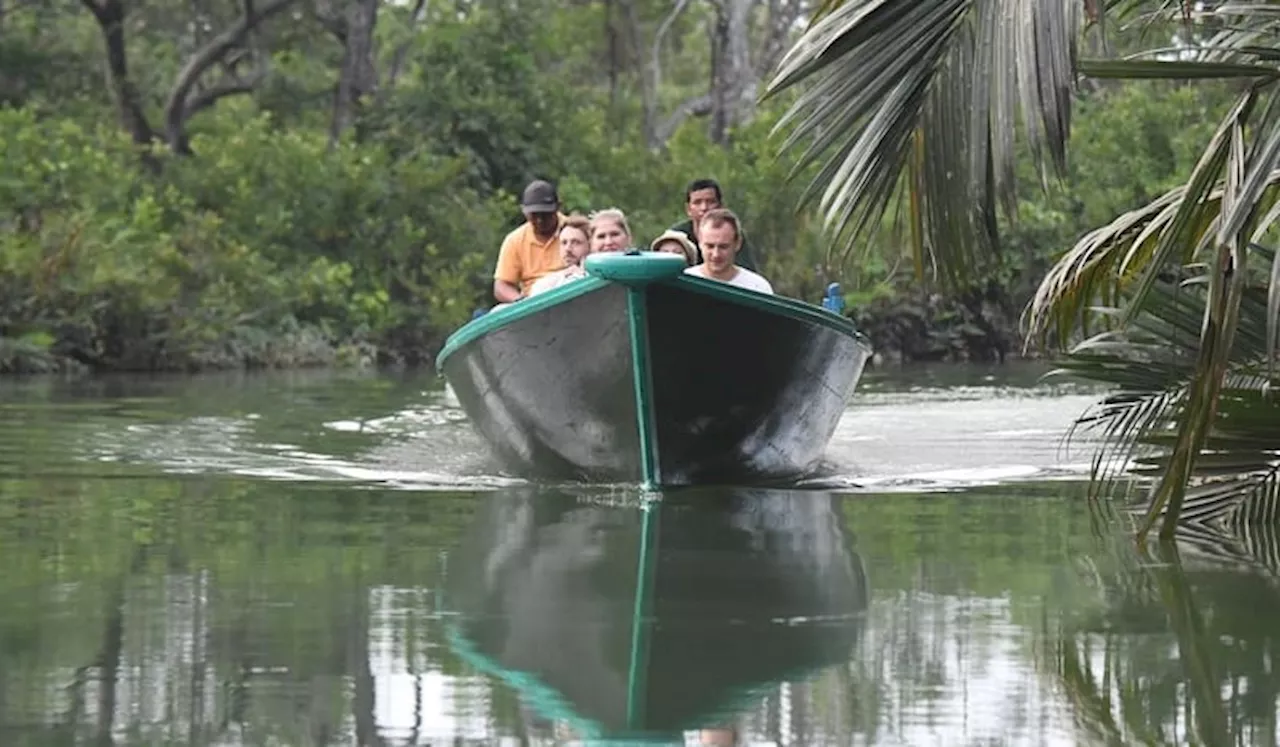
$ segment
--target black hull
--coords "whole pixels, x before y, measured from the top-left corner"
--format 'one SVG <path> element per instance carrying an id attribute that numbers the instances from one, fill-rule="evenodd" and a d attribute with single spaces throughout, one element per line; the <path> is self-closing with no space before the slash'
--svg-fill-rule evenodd
<path id="1" fill-rule="evenodd" d="M 705 484 L 744 484 L 803 475 L 820 459 L 865 365 L 868 349 L 856 339 L 833 329 L 780 313 L 769 307 L 739 305 L 674 284 L 648 286 L 649 332 L 661 482 L 670 485 Z"/>
<path id="2" fill-rule="evenodd" d="M 626 289 L 615 284 L 607 286 L 510 322 L 478 338 L 447 359 L 442 369 L 469 418 L 505 469 L 519 475 L 555 479 L 636 482 L 642 479 L 630 339 L 626 309 Z"/>
<path id="3" fill-rule="evenodd" d="M 561 298 L 524 300 L 495 320 L 483 318 L 458 332 L 442 354 L 440 367 L 469 417 L 505 469 L 519 476 L 544 479 L 644 483 L 653 487 L 710 484 L 754 485 L 795 478 L 811 471 L 818 462 L 861 375 L 871 350 L 845 320 L 806 304 L 732 288 L 714 282 L 684 277 L 630 286 L 592 278 Z"/>
<path id="4" fill-rule="evenodd" d="M 862 563 L 853 550 L 837 503 L 830 494 L 793 491 L 716 491 L 668 496 L 646 508 L 595 505 L 565 494 L 497 494 L 489 497 L 451 560 L 442 600 L 449 614 L 450 645 L 468 664 L 505 682 L 545 718 L 563 721 L 584 738 L 650 738 L 723 723 L 769 688 L 848 661 L 860 637 L 869 595 Z"/>

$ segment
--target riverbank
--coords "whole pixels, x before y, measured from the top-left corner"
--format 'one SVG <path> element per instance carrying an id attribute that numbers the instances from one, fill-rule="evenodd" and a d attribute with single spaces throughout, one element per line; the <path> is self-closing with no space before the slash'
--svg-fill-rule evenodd
<path id="1" fill-rule="evenodd" d="M 292 326 L 273 330 L 242 328 L 222 339 L 174 348 L 142 338 L 110 340 L 80 340 L 71 334 L 58 338 L 45 334 L 14 338 L 0 337 L 0 374 L 139 372 L 184 372 L 324 368 L 358 368 L 393 365 L 430 366 L 445 337 L 433 335 L 399 344 L 378 344 L 362 338 L 335 339 L 315 326 Z M 1024 358 L 1014 316 L 1007 307 L 991 300 L 975 298 L 958 300 L 920 291 L 882 299 L 848 313 L 876 350 L 873 366 L 921 363 L 1002 362 Z"/>
<path id="2" fill-rule="evenodd" d="M 382 349 L 366 340 L 352 339 L 334 341 L 314 326 L 271 332 L 249 328 L 220 341 L 214 341 L 198 348 L 167 350 L 162 346 L 150 346 L 143 340 L 123 340 L 111 354 L 92 344 L 79 344 L 72 338 L 55 339 L 45 335 L 33 335 L 17 339 L 0 337 L 0 374 L 77 374 L 123 372 L 149 373 L 162 372 L 196 373 L 204 371 L 327 368 L 361 368 L 379 365 L 423 363 L 432 356 L 418 352 Z"/>
<path id="3" fill-rule="evenodd" d="M 869 339 L 875 352 L 874 361 L 878 364 L 993 362 L 997 363 L 1037 356 L 1024 354 L 1022 337 L 1018 327 L 1019 307 L 998 294 L 973 292 L 960 297 L 951 297 L 917 288 L 878 299 L 848 314 Z"/>

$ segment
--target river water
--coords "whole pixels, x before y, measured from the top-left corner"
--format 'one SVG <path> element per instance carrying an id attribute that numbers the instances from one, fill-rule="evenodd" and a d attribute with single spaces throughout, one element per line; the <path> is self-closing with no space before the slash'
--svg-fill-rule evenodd
<path id="1" fill-rule="evenodd" d="M 0 381 L 0 745 L 697 744 L 701 745 L 1276 744 L 1279 679 L 1272 664 L 1280 629 L 1274 539 L 1196 535 L 1154 557 L 1138 555 L 1124 533 L 1094 521 L 1084 497 L 1090 452 L 1086 441 L 1064 444 L 1063 434 L 1100 392 L 1077 383 L 1040 381 L 1041 368 L 1013 365 L 870 371 L 832 441 L 823 476 L 785 490 L 693 490 L 646 496 L 626 486 L 532 485 L 496 470 L 449 393 L 431 373 L 314 372 Z"/>

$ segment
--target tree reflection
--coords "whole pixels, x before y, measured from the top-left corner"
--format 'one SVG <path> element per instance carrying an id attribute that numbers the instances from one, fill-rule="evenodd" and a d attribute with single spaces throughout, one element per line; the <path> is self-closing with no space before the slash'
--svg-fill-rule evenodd
<path id="1" fill-rule="evenodd" d="M 1272 666 L 1280 634 L 1275 622 L 1280 612 L 1275 530 L 1243 536 L 1224 534 L 1211 527 L 1193 526 L 1182 529 L 1173 540 L 1151 547 L 1144 554 L 1118 541 L 1105 571 L 1095 567 L 1091 574 L 1099 595 L 1097 608 L 1062 621 L 1046 638 L 1046 657 L 1072 707 L 1077 725 L 1090 741 L 1111 744 L 1275 745 L 1280 674 Z"/>

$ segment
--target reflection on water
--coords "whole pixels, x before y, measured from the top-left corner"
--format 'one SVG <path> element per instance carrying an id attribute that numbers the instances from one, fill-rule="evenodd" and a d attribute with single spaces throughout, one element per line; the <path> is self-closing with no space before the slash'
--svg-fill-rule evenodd
<path id="1" fill-rule="evenodd" d="M 700 727 L 728 730 L 734 713 L 777 685 L 848 661 L 863 623 L 868 591 L 860 561 L 850 549 L 837 504 L 831 495 L 760 491 L 690 491 L 635 506 L 605 505 L 569 494 L 533 492 L 487 498 L 450 564 L 447 607 L 459 616 L 447 624 L 450 646 L 469 664 L 507 684 L 540 712 L 580 736 L 595 739 L 673 738 L 683 730 Z"/>
<path id="2" fill-rule="evenodd" d="M 1259 528 L 1244 539 L 1201 527 L 1185 531 L 1173 540 L 1140 554 L 1129 544 L 1114 547 L 1108 562 L 1093 565 L 1092 581 L 1097 592 L 1097 603 L 1050 625 L 1048 656 L 1067 696 L 1071 699 L 1080 729 L 1094 742 L 1116 744 L 1275 745 L 1280 737 L 1276 708 L 1280 705 L 1280 673 L 1275 672 L 1275 658 L 1280 646 L 1280 631 L 1275 622 L 1280 612 L 1280 577 L 1276 572 L 1278 538 L 1274 528 Z"/>
<path id="3" fill-rule="evenodd" d="M 232 745 L 285 744 L 605 744 L 610 737 L 643 735 L 660 743 L 774 745 L 1130 742 L 1154 733 L 1156 743 L 1182 743 L 1199 718 L 1196 690 L 1226 693 L 1213 728 L 1243 744 L 1275 732 L 1274 616 L 1280 609 L 1273 577 L 1209 563 L 1158 566 L 1165 587 L 1145 581 L 1153 571 L 1089 535 L 1088 518 L 1060 483 L 955 494 L 836 495 L 810 491 L 692 492 L 653 499 L 630 493 L 531 490 L 461 493 L 360 490 L 321 484 L 174 479 L 0 482 L 0 728 L 7 744 L 49 745 L 75 743 Z"/>
<path id="4" fill-rule="evenodd" d="M 1225 535 L 1203 527 L 1144 558 L 1123 538 L 1094 536 L 1077 482 L 1051 481 L 1049 420 L 1074 416 L 1080 393 L 983 380 L 870 381 L 868 396 L 849 410 L 850 438 L 836 449 L 868 478 L 858 490 L 682 491 L 654 497 L 623 489 L 535 487 L 484 472 L 442 394 L 416 377 L 319 375 L 0 384 L 0 745 L 216 745 L 603 744 L 640 736 L 665 744 L 813 745 L 1090 744 L 1274 744 L 1277 740 L 1276 616 L 1280 613 L 1280 544 L 1272 534 Z M 1036 480 L 988 486 L 978 475 L 1032 465 Z"/>

